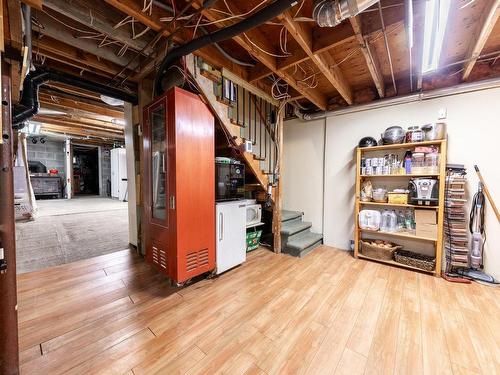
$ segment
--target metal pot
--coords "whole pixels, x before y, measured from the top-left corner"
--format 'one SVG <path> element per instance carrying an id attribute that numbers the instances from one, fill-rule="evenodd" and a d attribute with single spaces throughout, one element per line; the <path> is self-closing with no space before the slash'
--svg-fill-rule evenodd
<path id="1" fill-rule="evenodd" d="M 446 136 L 446 123 L 442 122 L 439 122 L 435 123 L 427 124 L 421 127 L 425 134 L 425 140 L 427 141 L 440 140 L 445 138 Z"/>
<path id="2" fill-rule="evenodd" d="M 381 136 L 382 139 L 384 144 L 393 144 L 402 143 L 404 139 L 406 134 L 403 128 L 399 126 L 393 126 L 388 128 L 387 128 Z"/>

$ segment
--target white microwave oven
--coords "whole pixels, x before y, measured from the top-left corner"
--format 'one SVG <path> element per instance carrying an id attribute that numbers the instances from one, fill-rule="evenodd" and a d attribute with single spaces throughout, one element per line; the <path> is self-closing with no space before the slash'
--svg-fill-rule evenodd
<path id="1" fill-rule="evenodd" d="M 262 215 L 262 207 L 260 204 L 256 204 L 254 200 L 248 200 L 246 206 L 246 226 L 248 227 L 256 225 L 261 223 Z"/>

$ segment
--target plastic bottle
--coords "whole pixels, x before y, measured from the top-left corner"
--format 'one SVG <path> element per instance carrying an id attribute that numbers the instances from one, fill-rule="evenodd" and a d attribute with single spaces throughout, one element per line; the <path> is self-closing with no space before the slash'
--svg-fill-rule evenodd
<path id="1" fill-rule="evenodd" d="M 412 152 L 410 151 L 406 151 L 404 158 L 404 163 L 405 173 L 407 174 L 411 174 L 412 170 Z"/>
<path id="2" fill-rule="evenodd" d="M 397 230 L 400 231 L 404 230 L 406 226 L 406 219 L 404 214 L 402 210 L 399 210 L 397 214 Z"/>

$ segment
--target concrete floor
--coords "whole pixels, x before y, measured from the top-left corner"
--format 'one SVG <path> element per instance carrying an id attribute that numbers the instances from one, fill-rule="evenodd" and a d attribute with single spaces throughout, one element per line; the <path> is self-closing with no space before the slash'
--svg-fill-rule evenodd
<path id="1" fill-rule="evenodd" d="M 34 221 L 16 222 L 16 239 L 17 273 L 29 272 L 49 267 L 68 263 L 101 255 L 128 248 L 128 203 L 96 196 L 74 198 L 70 200 L 61 199 L 57 200 L 38 200 L 38 216 Z"/>

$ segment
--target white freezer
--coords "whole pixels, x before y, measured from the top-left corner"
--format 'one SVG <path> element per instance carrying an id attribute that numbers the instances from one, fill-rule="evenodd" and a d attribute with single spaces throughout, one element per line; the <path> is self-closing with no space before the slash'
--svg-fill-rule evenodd
<path id="1" fill-rule="evenodd" d="M 246 210 L 245 201 L 232 201 L 228 202 L 221 202 L 216 204 L 216 273 L 219 274 L 228 270 L 242 263 L 246 260 Z"/>

